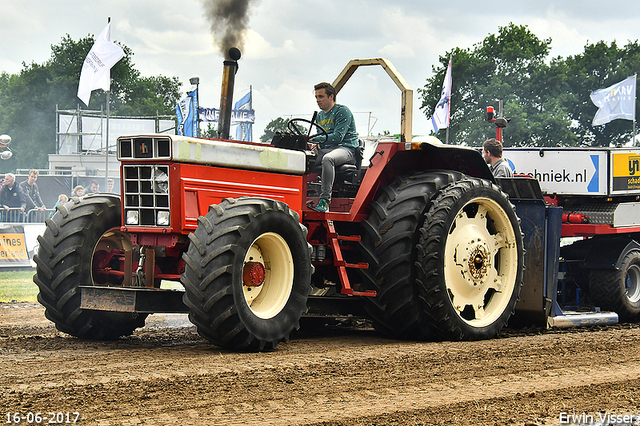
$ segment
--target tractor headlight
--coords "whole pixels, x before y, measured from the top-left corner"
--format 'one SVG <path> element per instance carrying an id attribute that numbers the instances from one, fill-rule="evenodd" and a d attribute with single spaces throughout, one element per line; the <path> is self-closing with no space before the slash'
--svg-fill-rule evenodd
<path id="1" fill-rule="evenodd" d="M 126 213 L 126 224 L 129 225 L 138 225 L 139 223 L 139 212 L 136 210 L 127 210 Z"/>
<path id="2" fill-rule="evenodd" d="M 158 211 L 157 214 L 157 219 L 156 224 L 159 226 L 168 226 L 170 223 L 170 212 L 168 211 Z"/>

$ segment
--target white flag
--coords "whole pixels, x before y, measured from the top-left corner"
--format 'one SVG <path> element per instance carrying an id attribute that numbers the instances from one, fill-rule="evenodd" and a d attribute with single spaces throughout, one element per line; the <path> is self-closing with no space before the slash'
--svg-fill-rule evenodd
<path id="1" fill-rule="evenodd" d="M 636 88 L 636 74 L 626 79 L 607 88 L 597 90 L 591 93 L 590 97 L 593 103 L 599 107 L 592 122 L 592 126 L 603 125 L 615 119 L 622 119 L 635 120 Z"/>
<path id="2" fill-rule="evenodd" d="M 440 129 L 449 127 L 450 117 L 450 104 L 452 80 L 451 74 L 452 68 L 451 56 L 450 58 L 447 71 L 443 85 L 440 99 L 435 108 L 432 118 L 432 123 L 436 134 Z"/>
<path id="3" fill-rule="evenodd" d="M 92 90 L 97 89 L 110 90 L 110 70 L 124 55 L 124 50 L 114 43 L 110 41 L 110 21 L 100 34 L 94 44 L 84 61 L 80 77 L 77 96 L 82 101 L 88 106 Z"/>

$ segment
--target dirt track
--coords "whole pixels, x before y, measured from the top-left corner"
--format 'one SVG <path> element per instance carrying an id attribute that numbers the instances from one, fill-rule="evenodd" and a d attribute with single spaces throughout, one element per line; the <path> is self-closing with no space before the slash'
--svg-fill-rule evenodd
<path id="1" fill-rule="evenodd" d="M 598 423 L 599 413 L 640 415 L 640 325 L 626 325 L 578 331 L 544 332 L 508 332 L 500 339 L 478 342 L 407 342 L 384 339 L 370 329 L 337 327 L 319 332 L 299 332 L 290 342 L 281 344 L 275 352 L 255 354 L 228 353 L 208 344 L 179 316 L 151 315 L 146 327 L 130 337 L 114 342 L 86 342 L 61 334 L 44 317 L 43 308 L 36 305 L 0 305 L 0 380 L 1 422 L 6 424 L 8 412 L 43 412 L 80 412 L 80 424 L 103 425 L 149 424 L 216 425 L 567 425 L 560 413 L 591 414 Z"/>

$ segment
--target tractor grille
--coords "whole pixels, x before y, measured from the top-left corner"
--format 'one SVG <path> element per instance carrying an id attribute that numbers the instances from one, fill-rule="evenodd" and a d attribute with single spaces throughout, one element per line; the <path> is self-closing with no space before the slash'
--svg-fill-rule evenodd
<path id="1" fill-rule="evenodd" d="M 123 165 L 125 225 L 130 226 L 155 226 L 166 227 L 170 226 L 169 191 L 169 166 L 163 165 Z"/>

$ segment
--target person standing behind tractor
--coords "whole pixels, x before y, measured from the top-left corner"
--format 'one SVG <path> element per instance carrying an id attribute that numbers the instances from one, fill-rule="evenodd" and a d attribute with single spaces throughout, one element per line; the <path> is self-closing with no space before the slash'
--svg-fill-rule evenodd
<path id="1" fill-rule="evenodd" d="M 77 185 L 73 190 L 71 196 L 74 197 L 82 197 L 85 195 L 85 191 L 83 186 L 79 185 Z"/>
<path id="2" fill-rule="evenodd" d="M 327 212 L 329 208 L 336 167 L 345 164 L 355 164 L 355 150 L 359 145 L 359 141 L 354 118 L 348 107 L 336 103 L 336 90 L 331 84 L 323 82 L 314 86 L 316 102 L 321 110 L 317 115 L 316 123 L 326 131 L 327 135 L 321 134 L 311 138 L 319 145 L 318 154 L 314 167 L 322 166 L 320 201 L 313 209 L 320 212 Z"/>
<path id="3" fill-rule="evenodd" d="M 23 193 L 25 198 L 26 204 L 26 210 L 37 209 L 43 212 L 46 208 L 42 200 L 39 192 L 39 188 L 36 182 L 39 174 L 38 170 L 31 169 L 28 176 L 27 180 L 20 183 L 19 186 Z"/>
<path id="4" fill-rule="evenodd" d="M 506 160 L 502 158 L 503 148 L 501 142 L 494 138 L 485 141 L 483 145 L 483 157 L 489 166 L 492 173 L 495 178 L 512 177 L 513 173 Z"/>
<path id="5" fill-rule="evenodd" d="M 85 194 L 89 195 L 90 194 L 96 194 L 100 192 L 99 188 L 99 184 L 97 180 L 91 180 L 90 184 L 85 188 L 84 187 Z"/>
<path id="6" fill-rule="evenodd" d="M 13 222 L 20 221 L 22 213 L 24 213 L 26 207 L 26 203 L 23 192 L 18 185 L 15 185 L 15 175 L 12 173 L 6 173 L 4 180 L 4 185 L 0 191 L 0 203 L 5 211 L 4 222 Z M 9 209 L 20 209 L 20 213 L 14 214 Z"/>

